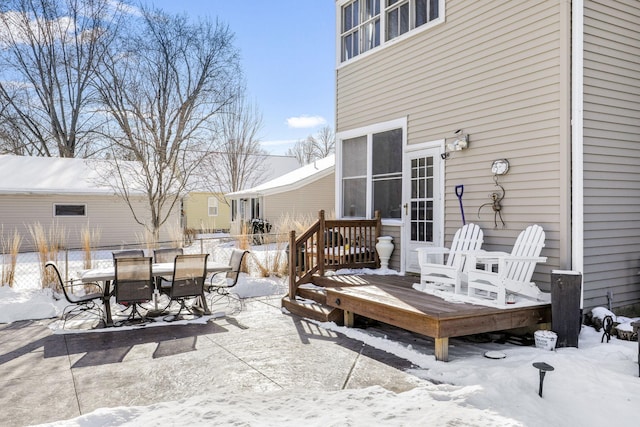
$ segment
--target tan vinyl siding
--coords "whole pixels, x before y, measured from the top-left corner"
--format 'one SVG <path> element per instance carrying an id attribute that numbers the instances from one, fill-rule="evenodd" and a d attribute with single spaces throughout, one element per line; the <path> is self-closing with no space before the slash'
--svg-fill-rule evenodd
<path id="1" fill-rule="evenodd" d="M 455 185 L 464 184 L 463 202 L 467 221 L 479 224 L 485 231 L 485 248 L 509 251 L 518 233 L 529 224 L 538 223 L 545 229 L 547 237 L 543 255 L 549 257 L 549 262 L 538 267 L 534 280 L 548 283 L 551 268 L 568 268 L 569 256 L 560 252 L 561 239 L 568 245 L 570 223 L 561 221 L 568 210 L 568 187 L 569 113 L 568 104 L 569 96 L 568 61 L 569 13 L 567 3 L 560 1 L 492 1 L 474 2 L 448 0 L 446 4 L 446 22 L 337 69 L 337 132 L 407 116 L 407 143 L 416 144 L 451 137 L 457 128 L 470 135 L 469 149 L 454 154 L 445 163 L 445 240 L 450 241 L 452 235 L 461 224 L 459 206 L 454 189 Z M 497 190 L 490 169 L 492 160 L 507 157 L 512 167 L 507 175 L 499 178 L 506 191 L 502 212 L 507 227 L 494 227 L 494 215 L 489 205 L 478 212 L 480 206 L 490 201 L 489 194 Z"/>
<path id="2" fill-rule="evenodd" d="M 291 190 L 276 194 L 265 196 L 263 200 L 263 206 L 264 218 L 272 223 L 276 223 L 284 216 L 288 216 L 292 218 L 309 218 L 314 222 L 318 217 L 318 212 L 323 209 L 328 217 L 333 217 L 335 212 L 334 208 L 335 204 L 335 173 L 330 174 L 313 182 L 300 188 Z"/>
<path id="3" fill-rule="evenodd" d="M 22 236 L 21 252 L 33 251 L 33 240 L 28 228 L 39 222 L 47 232 L 53 223 L 57 223 L 66 235 L 65 248 L 81 248 L 81 230 L 87 226 L 92 230 L 99 230 L 101 239 L 97 242 L 93 242 L 93 246 L 117 246 L 140 243 L 145 236 L 143 227 L 136 223 L 129 209 L 122 200 L 115 196 L 40 195 L 0 195 L 0 214 L 3 235 L 10 236 L 15 228 Z M 71 204 L 86 204 L 86 217 L 54 217 L 53 208 L 54 203 Z M 170 228 L 179 228 L 179 218 L 177 208 L 165 227 L 161 230 L 160 241 L 169 241 L 171 235 Z M 146 208 L 146 204 L 142 201 L 133 205 L 139 212 Z"/>
<path id="4" fill-rule="evenodd" d="M 204 231 L 229 230 L 231 219 L 231 211 L 230 202 L 225 202 L 224 199 L 218 201 L 218 216 L 209 216 L 208 207 L 208 201 L 209 197 L 215 197 L 216 193 L 202 192 L 193 192 L 184 197 L 183 206 L 186 224 L 186 228 Z"/>
<path id="5" fill-rule="evenodd" d="M 613 291 L 612 308 L 640 301 L 640 215 L 640 4 L 636 1 L 587 1 L 584 6 L 584 198 L 584 263 L 585 307 L 607 305 L 607 291 Z"/>

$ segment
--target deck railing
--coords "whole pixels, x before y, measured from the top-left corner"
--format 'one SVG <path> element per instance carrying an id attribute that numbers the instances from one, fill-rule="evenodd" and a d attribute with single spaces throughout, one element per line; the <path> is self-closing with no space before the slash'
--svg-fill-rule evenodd
<path id="1" fill-rule="evenodd" d="M 308 229 L 304 233 L 297 237 L 295 231 L 290 231 L 289 242 L 289 297 L 294 299 L 299 285 L 310 282 L 314 274 L 324 275 L 326 268 L 336 269 L 345 268 L 376 268 L 380 265 L 375 247 L 376 241 L 381 232 L 381 224 L 380 213 L 376 210 L 374 219 L 366 220 L 325 220 L 324 211 L 320 211 L 318 220 Z"/>

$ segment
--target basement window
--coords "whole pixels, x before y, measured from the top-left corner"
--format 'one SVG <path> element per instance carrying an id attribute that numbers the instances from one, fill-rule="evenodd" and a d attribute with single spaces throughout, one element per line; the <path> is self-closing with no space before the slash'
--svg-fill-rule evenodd
<path id="1" fill-rule="evenodd" d="M 86 204 L 54 204 L 54 217 L 63 216 L 86 216 Z"/>

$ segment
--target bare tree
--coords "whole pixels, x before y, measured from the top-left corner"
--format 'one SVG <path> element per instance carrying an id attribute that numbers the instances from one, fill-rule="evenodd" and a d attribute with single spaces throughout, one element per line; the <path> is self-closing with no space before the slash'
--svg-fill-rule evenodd
<path id="1" fill-rule="evenodd" d="M 315 151 L 315 140 L 312 136 L 308 136 L 305 140 L 298 140 L 295 145 L 287 150 L 286 155 L 295 157 L 300 165 L 305 165 L 310 163 L 316 158 Z"/>
<path id="2" fill-rule="evenodd" d="M 199 168 L 204 158 L 212 152 L 215 135 L 212 120 L 233 101 L 238 92 L 238 81 L 241 76 L 237 51 L 233 44 L 233 35 L 226 26 L 218 22 L 203 21 L 192 23 L 184 16 L 173 16 L 157 10 L 142 9 L 139 25 L 132 25 L 133 33 L 122 34 L 118 48 L 105 58 L 105 63 L 96 82 L 105 112 L 112 118 L 102 134 L 113 142 L 114 174 L 118 179 L 117 190 L 128 204 L 137 222 L 143 225 L 157 237 L 161 226 L 166 222 L 183 194 L 188 191 L 192 176 Z M 130 191 L 133 187 L 147 194 L 148 209 L 136 213 Z M 123 158 L 136 161 L 124 163 Z M 136 168 L 132 177 L 130 168 Z M 149 224 L 146 219 L 145 214 L 150 216 Z"/>
<path id="3" fill-rule="evenodd" d="M 266 171 L 265 161 L 267 152 L 260 147 L 259 133 L 262 127 L 262 116 L 256 104 L 250 104 L 245 96 L 239 96 L 223 114 L 218 115 L 216 122 L 219 131 L 216 143 L 216 152 L 207 158 L 206 163 L 207 167 L 203 169 L 208 175 L 205 179 L 206 187 L 212 191 L 218 193 L 232 192 L 256 185 L 265 175 Z"/>
<path id="4" fill-rule="evenodd" d="M 335 152 L 335 134 L 333 130 L 330 126 L 323 126 L 317 134 L 317 137 L 315 138 L 316 144 L 316 149 L 318 158 L 323 158 Z"/>
<path id="5" fill-rule="evenodd" d="M 0 106 L 0 117 L 7 125 L 8 132 L 14 135 L 13 145 L 4 145 L 4 150 L 20 154 L 68 157 L 91 155 L 92 132 L 98 121 L 93 109 L 88 107 L 92 101 L 91 81 L 95 74 L 102 56 L 110 41 L 121 16 L 118 3 L 108 0 L 6 0 L 0 3 Z"/>
<path id="6" fill-rule="evenodd" d="M 323 158 L 327 156 L 335 151 L 335 135 L 331 127 L 325 126 L 317 133 L 316 137 L 310 135 L 304 140 L 297 141 L 293 147 L 287 150 L 287 155 L 294 156 L 301 165 L 309 164 L 315 160 Z"/>

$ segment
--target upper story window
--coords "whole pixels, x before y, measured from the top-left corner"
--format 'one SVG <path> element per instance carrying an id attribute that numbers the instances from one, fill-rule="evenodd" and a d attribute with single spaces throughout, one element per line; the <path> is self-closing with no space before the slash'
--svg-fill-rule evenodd
<path id="1" fill-rule="evenodd" d="M 380 0 L 355 0 L 342 7 L 342 24 L 341 28 L 342 52 L 342 61 L 345 61 L 373 48 L 380 45 Z"/>
<path id="2" fill-rule="evenodd" d="M 422 27 L 428 23 L 438 20 L 441 14 L 441 3 L 445 0 L 352 0 L 344 3 L 341 7 L 340 27 L 341 57 L 340 61 L 344 62 L 413 30 Z"/>

